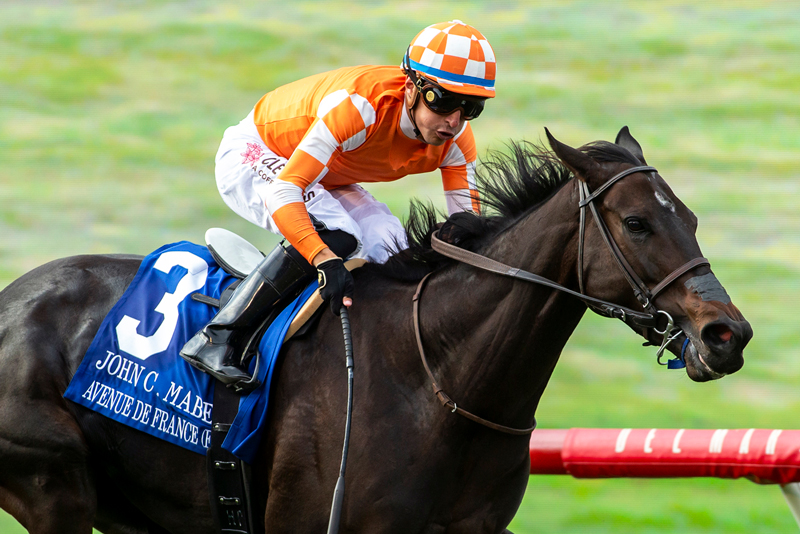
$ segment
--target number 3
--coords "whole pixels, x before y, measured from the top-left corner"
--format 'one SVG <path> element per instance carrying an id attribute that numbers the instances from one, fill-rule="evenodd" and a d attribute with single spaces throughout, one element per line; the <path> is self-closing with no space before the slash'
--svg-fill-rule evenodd
<path id="1" fill-rule="evenodd" d="M 115 329 L 120 349 L 130 355 L 140 359 L 145 360 L 151 356 L 167 349 L 173 337 L 179 317 L 178 306 L 189 294 L 203 287 L 207 279 L 208 265 L 203 259 L 191 253 L 183 251 L 171 251 L 161 255 L 155 263 L 154 268 L 168 274 L 174 266 L 180 266 L 187 269 L 188 273 L 183 276 L 177 285 L 174 293 L 166 293 L 154 310 L 164 316 L 163 322 L 151 336 L 143 336 L 136 331 L 141 321 L 126 315 L 122 318 Z"/>

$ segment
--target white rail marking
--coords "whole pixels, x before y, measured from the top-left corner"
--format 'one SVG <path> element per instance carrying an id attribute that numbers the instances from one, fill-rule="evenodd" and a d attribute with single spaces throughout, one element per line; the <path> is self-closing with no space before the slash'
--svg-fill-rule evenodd
<path id="1" fill-rule="evenodd" d="M 674 437 L 672 448 L 672 452 L 678 454 L 682 452 L 679 446 L 681 437 L 683 436 L 685 429 L 680 429 L 676 434 L 675 439 Z"/>
<path id="2" fill-rule="evenodd" d="M 632 428 L 627 428 L 621 430 L 617 438 L 615 449 L 615 452 L 618 453 L 624 452 L 626 444 L 628 437 L 631 432 Z"/>
<path id="3" fill-rule="evenodd" d="M 717 429 L 714 433 L 711 440 L 709 448 L 709 453 L 721 453 L 723 445 L 724 440 L 728 432 L 728 429 Z"/>
<path id="4" fill-rule="evenodd" d="M 749 447 L 751 438 L 755 430 L 754 428 L 750 428 L 744 435 L 740 444 L 739 450 L 739 454 L 749 454 Z"/>
<path id="5" fill-rule="evenodd" d="M 774 455 L 775 453 L 777 442 L 779 437 L 783 430 L 777 429 L 779 430 L 773 430 L 768 439 L 765 451 L 765 455 Z"/>
<path id="6" fill-rule="evenodd" d="M 649 432 L 645 440 L 644 447 L 644 452 L 647 453 L 652 453 L 653 451 L 652 447 L 651 446 L 652 440 L 654 439 L 656 432 L 657 429 L 653 428 Z"/>

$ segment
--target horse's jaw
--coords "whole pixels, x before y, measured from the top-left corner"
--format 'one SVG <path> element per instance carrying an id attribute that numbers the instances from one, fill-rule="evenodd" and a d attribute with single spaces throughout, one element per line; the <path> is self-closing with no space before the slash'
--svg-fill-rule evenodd
<path id="1" fill-rule="evenodd" d="M 727 373 L 714 371 L 708 364 L 703 356 L 697 349 L 691 340 L 684 354 L 686 362 L 686 371 L 689 378 L 696 382 L 704 382 L 719 379 L 727 375 Z"/>
<path id="2" fill-rule="evenodd" d="M 687 374 L 693 381 L 702 382 L 719 379 L 736 372 L 744 366 L 743 350 L 739 350 L 732 354 L 726 355 L 726 364 L 722 367 L 717 367 L 712 363 L 714 358 L 717 357 L 707 346 L 701 343 L 699 351 L 695 343 L 692 339 L 685 353 Z"/>

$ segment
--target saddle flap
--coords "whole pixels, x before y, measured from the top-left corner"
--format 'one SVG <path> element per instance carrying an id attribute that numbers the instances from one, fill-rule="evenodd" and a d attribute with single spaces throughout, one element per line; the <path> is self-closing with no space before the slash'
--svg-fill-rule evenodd
<path id="1" fill-rule="evenodd" d="M 220 228 L 209 228 L 204 236 L 209 251 L 216 262 L 227 272 L 238 278 L 243 279 L 258 266 L 264 256 L 255 246 L 240 236 L 230 231 Z"/>

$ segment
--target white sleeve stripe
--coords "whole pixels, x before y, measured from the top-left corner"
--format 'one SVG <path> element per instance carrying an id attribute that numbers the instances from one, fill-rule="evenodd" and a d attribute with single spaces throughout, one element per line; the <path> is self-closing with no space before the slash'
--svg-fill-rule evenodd
<path id="1" fill-rule="evenodd" d="M 342 89 L 325 96 L 321 101 L 318 108 L 317 116 L 322 119 L 325 115 L 342 102 L 349 97 L 347 90 Z"/>
<path id="2" fill-rule="evenodd" d="M 364 123 L 365 128 L 367 128 L 376 122 L 376 113 L 369 101 L 360 95 L 356 94 L 352 94 L 350 97 L 351 101 L 359 113 Z"/>
<path id="3" fill-rule="evenodd" d="M 477 185 L 475 179 L 476 162 L 473 161 L 466 164 L 467 178 L 468 185 L 471 190 L 477 190 Z"/>
<path id="4" fill-rule="evenodd" d="M 280 208 L 288 204 L 296 202 L 303 202 L 303 193 L 301 188 L 293 183 L 278 179 L 274 181 L 269 189 L 269 194 L 264 201 L 268 212 L 272 215 Z"/>
<path id="5" fill-rule="evenodd" d="M 459 190 L 446 191 L 445 196 L 448 212 L 451 216 L 454 213 L 465 211 L 472 211 L 473 209 L 471 200 L 470 189 L 457 189 Z"/>
<path id="6" fill-rule="evenodd" d="M 327 165 L 333 153 L 339 145 L 325 123 L 321 120 L 317 120 L 315 124 L 311 129 L 303 140 L 299 144 L 297 149 L 301 150 L 311 156 L 323 165 Z"/>
<path id="7" fill-rule="evenodd" d="M 366 130 L 361 130 L 356 134 L 342 143 L 342 149 L 344 152 L 354 150 L 360 146 L 365 142 L 366 138 Z"/>
<path id="8" fill-rule="evenodd" d="M 464 165 L 467 163 L 465 157 L 463 153 L 456 143 L 452 143 L 452 144 L 442 163 L 439 167 L 448 167 Z"/>

